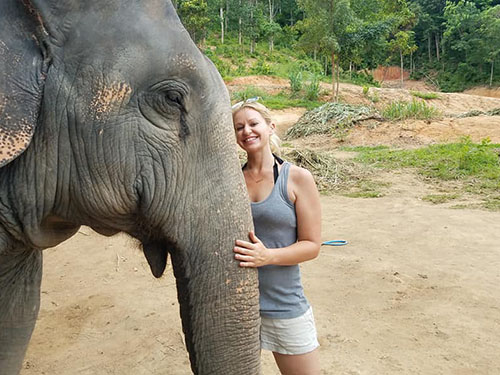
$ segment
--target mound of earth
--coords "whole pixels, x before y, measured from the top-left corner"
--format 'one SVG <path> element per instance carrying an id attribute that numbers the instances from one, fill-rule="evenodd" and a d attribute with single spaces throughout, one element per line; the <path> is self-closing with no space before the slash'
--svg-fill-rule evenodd
<path id="1" fill-rule="evenodd" d="M 480 116 L 459 118 L 459 116 L 472 111 L 488 112 L 500 108 L 500 98 L 464 93 L 445 93 L 437 92 L 438 98 L 425 100 L 426 104 L 437 108 L 442 116 L 429 121 L 418 120 L 392 121 L 364 121 L 359 123 L 350 130 L 347 136 L 340 139 L 330 136 L 310 136 L 305 138 L 294 140 L 294 143 L 322 148 L 331 148 L 338 144 L 351 145 L 395 145 L 401 147 L 413 147 L 427 144 L 459 141 L 463 136 L 468 136 L 475 142 L 479 142 L 486 137 L 495 143 L 500 143 L 500 116 Z M 400 101 L 422 100 L 412 94 L 413 87 L 425 84 L 412 81 L 404 81 L 409 88 L 371 87 L 365 95 L 362 87 L 354 84 L 341 83 L 339 93 L 341 102 L 351 104 L 371 106 L 380 111 L 393 102 Z M 250 76 L 248 77 L 239 77 L 227 83 L 227 87 L 231 91 L 242 89 L 248 85 L 252 85 L 270 94 L 289 89 L 289 83 L 286 79 L 263 76 Z M 272 111 L 277 128 L 278 136 L 283 137 L 289 127 L 293 125 L 307 111 L 302 108 L 290 108 L 284 110 Z M 331 101 L 331 85 L 323 82 L 321 84 L 322 100 L 326 102 Z M 400 81 L 393 81 L 396 86 Z M 427 89 L 419 91 L 430 91 Z"/>
<path id="2" fill-rule="evenodd" d="M 500 88 L 479 87 L 475 88 L 464 91 L 464 94 L 476 95 L 490 97 L 496 98 L 500 98 Z"/>

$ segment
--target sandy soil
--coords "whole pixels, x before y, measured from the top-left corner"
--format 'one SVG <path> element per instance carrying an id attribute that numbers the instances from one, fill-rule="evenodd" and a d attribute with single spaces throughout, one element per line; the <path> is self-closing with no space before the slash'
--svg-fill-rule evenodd
<path id="1" fill-rule="evenodd" d="M 500 98 L 500 88 L 479 87 L 475 88 L 464 91 L 464 93 L 474 95 L 478 95 L 497 98 Z"/>
<path id="2" fill-rule="evenodd" d="M 319 258 L 302 265 L 303 281 L 317 321 L 323 374 L 499 374 L 500 294 L 500 213 L 437 206 L 420 199 L 429 192 L 429 187 L 413 175 L 393 173 L 388 175 L 392 183 L 386 196 L 375 199 L 359 199 L 334 196 L 322 196 L 323 219 L 322 240 L 343 239 L 349 243 L 341 247 L 323 246 Z M 184 347 L 172 270 L 169 265 L 163 278 L 154 279 L 142 254 L 133 240 L 124 235 L 103 237 L 83 227 L 76 236 L 55 248 L 45 251 L 41 311 L 21 375 L 186 374 L 190 374 L 189 363 Z M 486 136 L 500 143 L 500 118 L 475 117 L 466 119 L 445 118 L 439 121 L 396 124 L 359 125 L 346 142 L 362 144 L 390 143 L 406 146 L 451 140 L 464 133 L 480 139 Z M 303 110 L 274 112 L 281 133 L 302 114 Z M 486 98 L 463 95 L 462 109 L 479 103 L 494 107 Z M 263 373 L 273 375 L 278 372 L 269 353 L 263 353 Z M 316 147 L 336 147 L 318 138 Z M 414 139 L 406 141 L 402 134 L 413 135 Z"/>

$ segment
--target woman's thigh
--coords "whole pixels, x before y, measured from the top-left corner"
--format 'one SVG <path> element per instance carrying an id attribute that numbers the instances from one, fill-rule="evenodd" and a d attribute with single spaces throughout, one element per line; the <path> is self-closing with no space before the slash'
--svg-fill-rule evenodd
<path id="1" fill-rule="evenodd" d="M 273 352 L 274 357 L 277 364 L 280 370 L 281 374 L 286 375 L 319 375 L 320 371 L 319 356 L 318 349 L 314 349 L 313 351 L 307 353 L 296 355 L 289 355 Z"/>

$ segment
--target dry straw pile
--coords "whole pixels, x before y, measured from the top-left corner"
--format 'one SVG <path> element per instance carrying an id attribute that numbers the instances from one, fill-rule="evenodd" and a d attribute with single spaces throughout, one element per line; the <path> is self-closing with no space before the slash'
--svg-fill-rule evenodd
<path id="1" fill-rule="evenodd" d="M 496 116 L 500 115 L 500 108 L 494 108 L 494 109 L 487 111 L 474 110 L 457 115 L 456 117 L 461 118 L 472 117 L 484 115 L 487 116 Z"/>
<path id="2" fill-rule="evenodd" d="M 285 139 L 292 139 L 317 134 L 328 134 L 337 135 L 349 129 L 358 122 L 370 119 L 381 120 L 381 116 L 373 109 L 365 106 L 340 103 L 327 103 L 319 107 L 305 113 L 293 126 L 289 128 L 285 135 Z"/>
<path id="3" fill-rule="evenodd" d="M 283 148 L 282 155 L 285 159 L 296 165 L 304 168 L 310 171 L 313 175 L 318 188 L 322 192 L 347 190 L 361 181 L 371 174 L 367 169 L 356 163 L 346 160 L 337 160 L 330 152 L 318 152 L 308 149 L 299 150 L 295 148 Z"/>

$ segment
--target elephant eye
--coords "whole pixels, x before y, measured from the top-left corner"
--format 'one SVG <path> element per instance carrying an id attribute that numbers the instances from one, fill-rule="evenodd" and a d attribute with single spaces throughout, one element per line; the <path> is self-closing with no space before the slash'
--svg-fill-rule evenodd
<path id="1" fill-rule="evenodd" d="M 178 124 L 179 135 L 181 139 L 186 139 L 190 132 L 186 119 L 187 113 L 186 103 L 189 93 L 189 91 L 186 85 L 177 81 L 166 81 L 154 85 L 145 92 L 140 95 L 139 100 L 139 109 L 145 118 L 158 127 L 164 129 L 172 129 L 173 124 Z"/>
<path id="2" fill-rule="evenodd" d="M 180 110 L 182 112 L 186 112 L 185 102 L 188 91 L 186 85 L 178 81 L 168 80 L 156 84 L 151 87 L 146 96 L 148 97 L 148 102 L 155 108 L 161 112 L 168 114 L 175 113 Z"/>
<path id="3" fill-rule="evenodd" d="M 173 89 L 168 89 L 164 90 L 158 91 L 147 96 L 147 99 L 151 106 L 164 115 L 169 116 L 185 112 L 184 100 L 184 96 L 180 91 Z"/>
<path id="4" fill-rule="evenodd" d="M 165 94 L 165 99 L 175 105 L 177 105 L 181 107 L 183 107 L 183 98 L 180 92 L 173 90 L 168 90 Z"/>

